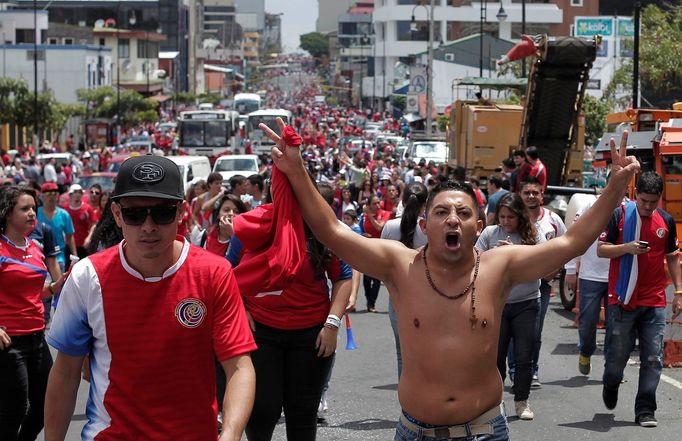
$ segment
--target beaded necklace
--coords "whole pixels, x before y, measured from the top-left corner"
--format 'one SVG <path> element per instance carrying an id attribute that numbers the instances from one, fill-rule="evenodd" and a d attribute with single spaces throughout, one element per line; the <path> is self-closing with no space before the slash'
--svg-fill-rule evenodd
<path id="1" fill-rule="evenodd" d="M 480 257 L 480 253 L 478 249 L 474 248 L 476 258 L 473 278 L 468 286 L 461 292 L 455 295 L 449 295 L 440 290 L 435 284 L 432 279 L 428 265 L 426 254 L 428 243 L 422 250 L 422 255 L 425 267 L 425 275 L 432 289 L 441 296 L 450 300 L 454 300 L 464 296 L 471 290 L 470 320 L 472 329 L 474 328 L 478 320 L 475 311 L 476 310 L 475 303 L 475 282 L 476 282 L 479 270 Z M 487 321 L 483 320 L 483 327 L 486 327 Z"/>

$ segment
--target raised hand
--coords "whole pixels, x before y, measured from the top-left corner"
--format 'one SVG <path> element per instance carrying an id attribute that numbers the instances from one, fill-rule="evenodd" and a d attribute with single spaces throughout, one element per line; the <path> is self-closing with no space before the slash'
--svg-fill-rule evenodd
<path id="1" fill-rule="evenodd" d="M 291 146 L 285 145 L 283 137 L 277 134 L 266 125 L 262 123 L 258 126 L 275 144 L 271 151 L 272 160 L 279 170 L 288 175 L 296 171 L 303 170 L 304 168 L 299 146 Z M 280 133 L 284 133 L 286 126 L 282 119 L 278 117 L 276 120 Z"/>
<path id="2" fill-rule="evenodd" d="M 627 149 L 628 131 L 624 131 L 622 135 L 619 149 L 616 148 L 616 142 L 614 138 L 611 138 L 609 143 L 611 151 L 611 161 L 612 165 L 610 173 L 610 182 L 619 187 L 622 187 L 624 190 L 632 178 L 640 169 L 640 164 L 634 156 L 626 156 Z"/>

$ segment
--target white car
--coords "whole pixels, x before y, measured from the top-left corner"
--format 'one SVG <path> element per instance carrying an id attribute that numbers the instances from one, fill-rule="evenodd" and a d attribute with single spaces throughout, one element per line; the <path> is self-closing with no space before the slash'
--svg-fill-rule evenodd
<path id="1" fill-rule="evenodd" d="M 448 162 L 448 146 L 446 142 L 438 141 L 414 141 L 410 149 L 410 156 L 413 161 L 418 162 L 423 159 L 428 163 L 429 161 L 433 161 L 437 164 Z"/>
<path id="2" fill-rule="evenodd" d="M 226 155 L 218 157 L 215 162 L 213 168 L 213 172 L 219 172 L 223 177 L 224 181 L 229 180 L 232 176 L 239 175 L 247 177 L 253 174 L 257 174 L 259 170 L 259 156 L 251 154 L 247 154 L 245 155 Z"/>

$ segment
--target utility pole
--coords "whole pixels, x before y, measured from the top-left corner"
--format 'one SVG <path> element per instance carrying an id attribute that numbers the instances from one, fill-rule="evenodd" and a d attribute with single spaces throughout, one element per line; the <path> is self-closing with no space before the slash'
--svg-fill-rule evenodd
<path id="1" fill-rule="evenodd" d="M 39 36 L 39 31 L 37 25 L 37 0 L 33 0 L 34 12 L 34 48 L 33 52 L 34 62 L 34 132 L 35 130 L 34 139 L 34 147 L 38 152 L 39 136 L 39 123 L 40 119 L 38 113 L 38 52 L 37 43 Z"/>
<path id="2" fill-rule="evenodd" d="M 633 65 L 632 92 L 632 107 L 635 109 L 639 108 L 639 60 L 640 56 L 639 52 L 640 38 L 640 26 L 641 4 L 640 2 L 636 2 L 634 12 L 634 42 Z"/>
<path id="3" fill-rule="evenodd" d="M 434 12 L 435 0 L 430 0 L 429 35 L 427 57 L 427 78 L 426 125 L 426 135 L 431 137 L 432 131 L 432 112 L 433 102 L 432 91 L 433 87 L 432 83 L 433 79 L 433 74 L 432 70 L 433 62 L 433 54 L 434 20 Z"/>

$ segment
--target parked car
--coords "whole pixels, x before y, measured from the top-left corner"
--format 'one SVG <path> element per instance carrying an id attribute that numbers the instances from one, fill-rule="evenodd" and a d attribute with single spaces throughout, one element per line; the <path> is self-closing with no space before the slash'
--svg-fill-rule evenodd
<path id="1" fill-rule="evenodd" d="M 186 189 L 190 182 L 196 178 L 207 179 L 209 174 L 211 173 L 211 168 L 209 158 L 205 156 L 166 156 L 178 165 Z"/>
<path id="2" fill-rule="evenodd" d="M 99 184 L 104 192 L 109 192 L 113 191 L 117 174 L 117 172 L 95 172 L 91 173 L 80 175 L 75 183 L 79 184 L 84 189 L 88 189 L 95 183 Z"/>
<path id="3" fill-rule="evenodd" d="M 73 157 L 73 154 L 67 152 L 65 153 L 54 153 L 40 154 L 35 157 L 40 161 L 41 165 L 46 163 L 53 158 L 56 158 L 58 164 L 63 166 L 70 162 Z"/>
<path id="4" fill-rule="evenodd" d="M 253 174 L 257 174 L 259 170 L 259 159 L 257 155 L 249 154 L 245 155 L 225 155 L 217 158 L 212 171 L 221 173 L 225 181 L 229 180 L 232 176 L 239 175 L 247 177 Z"/>

